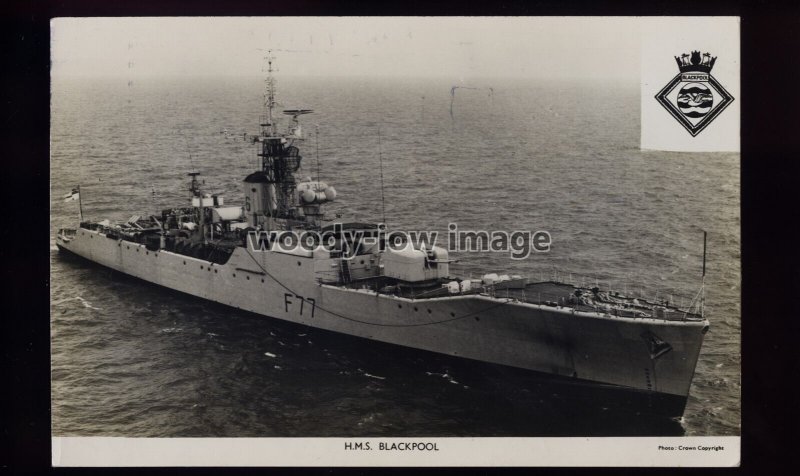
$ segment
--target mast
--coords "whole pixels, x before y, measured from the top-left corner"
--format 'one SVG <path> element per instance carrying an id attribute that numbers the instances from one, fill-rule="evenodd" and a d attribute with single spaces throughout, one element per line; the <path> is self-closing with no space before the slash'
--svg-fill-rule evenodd
<path id="1" fill-rule="evenodd" d="M 307 109 L 296 109 L 284 110 L 283 113 L 293 117 L 293 123 L 288 133 L 284 134 L 278 132 L 274 108 L 277 104 L 275 100 L 275 79 L 273 75 L 273 57 L 269 49 L 268 54 L 265 58 L 267 62 L 267 76 L 265 80 L 266 90 L 264 96 L 264 112 L 260 121 L 261 133 L 257 141 L 261 143 L 258 155 L 261 159 L 261 172 L 264 182 L 269 184 L 267 193 L 269 197 L 265 199 L 270 209 L 268 215 L 272 218 L 294 219 L 298 217 L 296 193 L 296 182 L 294 174 L 299 169 L 302 158 L 299 153 L 299 149 L 294 145 L 295 141 L 302 141 L 302 132 L 297 119 L 298 115 L 308 114 L 314 111 Z"/>
<path id="2" fill-rule="evenodd" d="M 249 204 L 246 208 L 247 221 L 251 227 L 265 229 L 288 229 L 298 226 L 318 226 L 323 215 L 320 211 L 320 204 L 335 200 L 336 190 L 319 181 L 319 127 L 316 131 L 317 181 L 299 181 L 295 176 L 300 169 L 302 158 L 298 145 L 304 138 L 298 116 L 313 113 L 313 109 L 282 109 L 283 114 L 291 117 L 291 122 L 285 130 L 278 128 L 275 107 L 277 106 L 272 52 L 269 49 L 266 59 L 266 74 L 263 107 L 263 112 L 260 117 L 261 132 L 254 137 L 254 143 L 258 144 L 257 154 L 260 159 L 259 169 L 244 178 L 244 192 Z"/>
<path id="3" fill-rule="evenodd" d="M 706 272 L 706 262 L 707 240 L 707 233 L 708 232 L 704 231 L 703 252 L 703 262 L 702 273 L 702 277 L 705 278 Z"/>
<path id="4" fill-rule="evenodd" d="M 315 157 L 316 161 L 316 180 L 318 181 L 320 180 L 319 163 L 319 143 L 318 139 L 319 133 L 319 128 L 318 124 L 315 128 L 315 143 L 316 153 Z"/>
<path id="5" fill-rule="evenodd" d="M 702 276 L 700 305 L 701 317 L 704 317 L 705 297 L 705 285 L 706 267 L 707 245 L 707 233 L 708 232 L 704 231 L 703 248 L 703 259 Z"/>
<path id="6" fill-rule="evenodd" d="M 79 184 L 77 187 L 78 192 L 79 210 L 79 222 L 83 222 L 82 202 L 81 188 Z"/>
<path id="7" fill-rule="evenodd" d="M 191 172 L 187 174 L 192 179 L 190 189 L 193 195 L 193 200 L 198 199 L 200 235 L 203 243 L 206 243 L 205 222 L 205 211 L 203 194 L 197 177 L 201 173 L 197 172 Z"/>
<path id="8" fill-rule="evenodd" d="M 385 205 L 384 186 L 384 182 L 382 160 L 382 147 L 381 140 L 380 127 L 378 127 L 379 156 L 380 175 L 381 197 L 381 201 L 382 221 L 385 227 L 386 226 Z"/>
<path id="9" fill-rule="evenodd" d="M 190 191 L 191 191 L 194 197 L 201 197 L 202 195 L 199 182 L 197 179 L 197 176 L 200 175 L 200 172 L 191 172 L 186 175 L 191 177 Z"/>
<path id="10" fill-rule="evenodd" d="M 274 120 L 273 112 L 275 104 L 275 79 L 273 76 L 273 71 L 272 62 L 275 58 L 273 57 L 270 49 L 265 57 L 267 64 L 267 78 L 265 79 L 266 91 L 264 98 L 264 116 L 261 121 L 262 133 L 262 137 L 273 137 L 277 135 L 276 126 Z"/>

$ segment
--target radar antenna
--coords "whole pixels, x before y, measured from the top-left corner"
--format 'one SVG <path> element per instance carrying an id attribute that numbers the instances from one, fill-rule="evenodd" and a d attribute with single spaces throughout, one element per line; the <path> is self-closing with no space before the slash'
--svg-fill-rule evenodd
<path id="1" fill-rule="evenodd" d="M 311 109 L 287 109 L 283 110 L 283 114 L 292 116 L 292 124 L 289 128 L 288 135 L 293 138 L 298 139 L 303 139 L 302 134 L 302 129 L 300 124 L 297 118 L 301 115 L 309 114 L 315 112 Z"/>

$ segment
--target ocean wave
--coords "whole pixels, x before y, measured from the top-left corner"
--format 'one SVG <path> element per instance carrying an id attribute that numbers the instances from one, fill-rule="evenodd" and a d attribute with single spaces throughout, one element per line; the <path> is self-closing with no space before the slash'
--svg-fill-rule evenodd
<path id="1" fill-rule="evenodd" d="M 688 112 L 683 112 L 684 115 L 691 118 L 698 118 L 703 117 L 707 115 L 707 112 L 694 111 L 690 111 Z"/>
<path id="2" fill-rule="evenodd" d="M 683 109 L 688 108 L 709 108 L 713 106 L 713 101 L 703 101 L 698 103 L 690 101 L 683 101 L 683 102 L 679 100 L 678 103 L 679 108 Z"/>
<path id="3" fill-rule="evenodd" d="M 103 310 L 100 308 L 92 306 L 92 303 L 80 296 L 74 296 L 76 297 L 65 298 L 55 301 L 51 301 L 51 305 L 58 305 L 67 302 L 76 300 L 81 302 L 84 307 L 95 310 Z"/>

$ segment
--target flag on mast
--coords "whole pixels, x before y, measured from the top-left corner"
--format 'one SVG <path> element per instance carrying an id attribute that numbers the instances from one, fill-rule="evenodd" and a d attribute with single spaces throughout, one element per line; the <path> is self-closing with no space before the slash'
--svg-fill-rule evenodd
<path id="1" fill-rule="evenodd" d="M 79 200 L 79 188 L 75 187 L 76 188 L 73 188 L 71 192 L 63 196 L 65 202 L 67 202 Z"/>

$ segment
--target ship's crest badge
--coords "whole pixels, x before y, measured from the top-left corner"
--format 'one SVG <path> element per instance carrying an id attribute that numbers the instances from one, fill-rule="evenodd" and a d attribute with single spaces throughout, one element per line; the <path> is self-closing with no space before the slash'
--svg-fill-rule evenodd
<path id="1" fill-rule="evenodd" d="M 654 97 L 692 136 L 696 136 L 710 124 L 734 99 L 725 89 L 710 73 L 717 59 L 707 52 L 702 54 L 698 51 L 694 51 L 690 54 L 684 54 L 675 57 L 680 72 Z"/>

